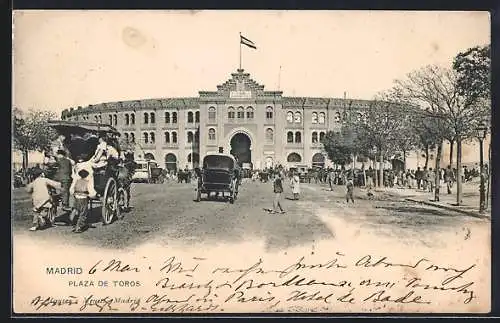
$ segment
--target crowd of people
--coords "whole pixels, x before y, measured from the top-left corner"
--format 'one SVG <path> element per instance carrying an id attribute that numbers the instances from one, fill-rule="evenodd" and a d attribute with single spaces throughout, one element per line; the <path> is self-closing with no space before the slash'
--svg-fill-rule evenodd
<path id="1" fill-rule="evenodd" d="M 106 174 L 114 170 L 121 162 L 131 171 L 127 172 L 130 177 L 133 171 L 133 159 L 129 153 L 125 152 L 120 156 L 116 144 L 113 139 L 103 135 L 99 136 L 97 146 L 92 156 L 83 152 L 72 159 L 67 144 L 69 139 L 61 134 L 53 143 L 51 149 L 45 152 L 45 161 L 43 165 L 37 165 L 29 170 L 29 183 L 26 190 L 32 195 L 33 209 L 33 225 L 30 230 L 35 231 L 46 225 L 47 221 L 43 218 L 54 202 L 53 195 L 60 195 L 60 201 L 63 211 L 70 215 L 70 219 L 74 220 L 73 232 L 80 233 L 87 229 L 88 204 L 90 199 L 94 198 L 98 195 L 94 181 L 94 173 Z"/>

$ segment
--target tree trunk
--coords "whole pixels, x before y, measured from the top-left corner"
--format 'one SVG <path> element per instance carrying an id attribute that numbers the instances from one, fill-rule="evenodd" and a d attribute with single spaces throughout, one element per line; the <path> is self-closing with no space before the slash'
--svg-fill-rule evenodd
<path id="1" fill-rule="evenodd" d="M 407 171 L 406 170 L 406 152 L 407 151 L 403 150 L 403 172 Z"/>
<path id="2" fill-rule="evenodd" d="M 381 148 L 380 151 L 380 161 L 379 165 L 380 171 L 379 176 L 379 185 L 380 187 L 384 187 L 383 172 L 384 172 L 383 167 L 383 152 Z"/>
<path id="3" fill-rule="evenodd" d="M 461 205 L 462 199 L 462 180 L 461 176 L 462 160 L 461 162 L 462 154 L 462 146 L 461 139 L 457 139 L 456 141 L 457 151 L 457 163 L 456 161 L 457 169 L 457 183 L 456 181 L 457 187 L 457 192 L 456 203 L 457 205 Z"/>
<path id="4" fill-rule="evenodd" d="M 378 185 L 378 180 L 376 163 L 376 156 L 372 163 L 372 174 L 371 174 L 373 182 L 375 189 Z"/>
<path id="5" fill-rule="evenodd" d="M 23 150 L 22 153 L 22 164 L 23 172 L 25 172 L 27 170 L 28 166 L 28 157 L 29 153 L 28 150 Z"/>
<path id="6" fill-rule="evenodd" d="M 429 156 L 429 146 L 426 146 L 425 149 L 425 162 L 424 169 L 427 169 L 428 168 Z"/>
<path id="7" fill-rule="evenodd" d="M 435 197 L 434 199 L 436 202 L 439 201 L 440 187 L 441 182 L 440 181 L 440 168 L 441 170 L 440 164 L 442 155 L 443 145 L 443 141 L 440 141 L 437 148 L 436 158 L 435 171 L 434 169 L 435 175 Z"/>
<path id="8" fill-rule="evenodd" d="M 450 140 L 449 143 L 450 141 L 450 145 L 449 160 L 449 164 L 450 166 L 453 165 L 453 156 L 454 140 Z"/>

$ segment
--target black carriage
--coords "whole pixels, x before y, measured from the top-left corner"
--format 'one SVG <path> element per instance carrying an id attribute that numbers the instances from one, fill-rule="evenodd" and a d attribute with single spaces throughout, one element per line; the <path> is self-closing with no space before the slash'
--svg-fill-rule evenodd
<path id="1" fill-rule="evenodd" d="M 202 165 L 202 169 L 196 168 L 195 170 L 197 177 L 197 185 L 195 189 L 195 201 L 200 202 L 203 194 L 207 194 L 207 198 L 212 193 L 226 197 L 231 204 L 236 200 L 238 193 L 238 189 L 240 181 L 240 170 L 235 159 L 232 155 L 224 154 L 209 154 L 204 157 Z"/>
<path id="2" fill-rule="evenodd" d="M 49 125 L 59 133 L 65 137 L 64 143 L 70 155 L 69 157 L 75 161 L 79 158 L 83 158 L 86 161 L 90 159 L 96 150 L 98 143 L 98 139 L 100 135 L 105 135 L 117 150 L 120 154 L 120 149 L 117 138 L 121 135 L 114 127 L 107 125 L 96 123 L 81 122 L 61 121 L 49 121 Z M 127 190 L 124 186 L 122 178 L 124 173 L 128 171 L 119 161 L 112 162 L 108 161 L 107 165 L 103 169 L 94 171 L 94 186 L 97 196 L 90 201 L 91 204 L 96 202 L 101 204 L 103 224 L 109 224 L 115 219 L 121 217 L 121 212 L 126 208 L 129 198 Z"/>

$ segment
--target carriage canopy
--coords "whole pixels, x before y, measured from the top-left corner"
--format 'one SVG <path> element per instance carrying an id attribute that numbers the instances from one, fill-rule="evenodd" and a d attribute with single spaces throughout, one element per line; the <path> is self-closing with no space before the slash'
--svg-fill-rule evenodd
<path id="1" fill-rule="evenodd" d="M 236 162 L 235 158 L 231 155 L 225 154 L 209 154 L 204 157 L 203 162 L 203 168 L 206 169 L 220 169 L 231 170 L 235 168 Z"/>

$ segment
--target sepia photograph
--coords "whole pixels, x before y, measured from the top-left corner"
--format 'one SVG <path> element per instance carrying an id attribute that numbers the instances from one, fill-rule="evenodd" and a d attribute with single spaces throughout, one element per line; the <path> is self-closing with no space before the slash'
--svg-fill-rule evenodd
<path id="1" fill-rule="evenodd" d="M 12 315 L 176 314 L 307 313 L 487 313 L 491 312 L 491 24 L 489 11 L 460 11 L 136 10 L 14 10 L 12 22 L 12 136 L 11 159 Z"/>

